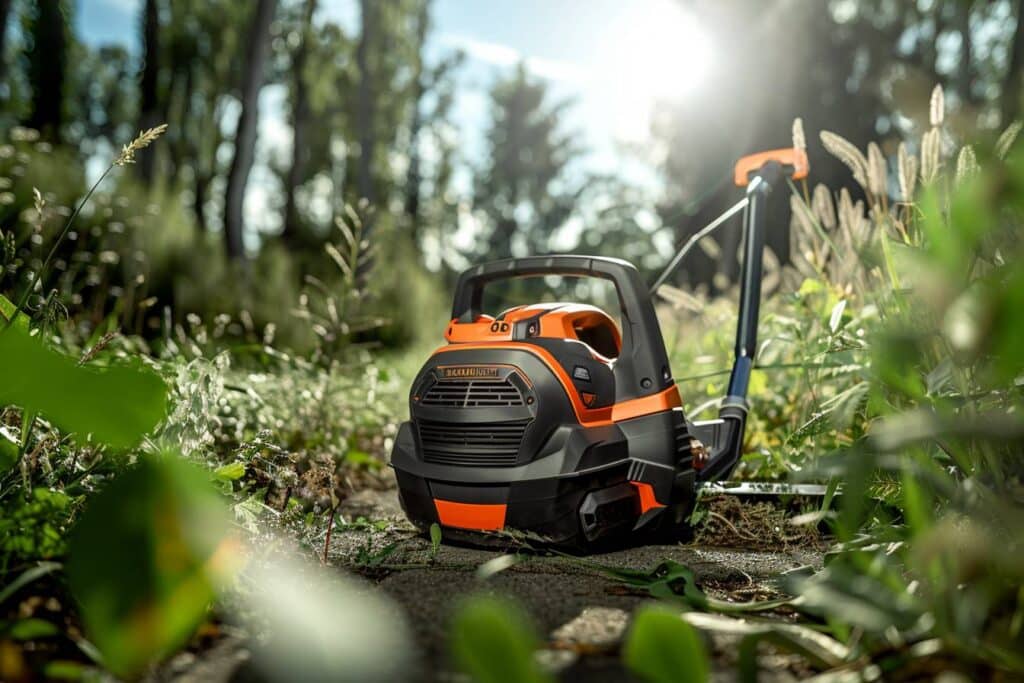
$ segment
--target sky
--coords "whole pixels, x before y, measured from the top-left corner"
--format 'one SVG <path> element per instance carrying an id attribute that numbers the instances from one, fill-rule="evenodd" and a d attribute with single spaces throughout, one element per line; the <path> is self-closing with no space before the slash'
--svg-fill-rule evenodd
<path id="1" fill-rule="evenodd" d="M 481 164 L 488 118 L 488 90 L 496 78 L 523 61 L 531 74 L 549 83 L 553 99 L 572 101 L 565 120 L 566 129 L 577 133 L 586 152 L 574 172 L 609 172 L 654 190 L 659 179 L 650 165 L 623 150 L 647 141 L 652 113 L 659 102 L 686 97 L 699 84 L 713 51 L 710 39 L 675 0 L 434 0 L 433 29 L 426 51 L 431 62 L 458 48 L 468 57 L 457 75 L 459 87 L 453 113 L 466 163 Z M 116 41 L 138 52 L 141 0 L 79 0 L 75 16 L 77 36 L 93 46 Z M 289 148 L 291 134 L 284 122 L 283 93 L 269 88 L 263 92 L 260 134 L 264 155 Z M 334 20 L 355 33 L 358 26 L 358 0 L 321 0 L 317 20 Z M 269 215 L 262 207 L 262 190 L 246 198 L 246 213 L 257 219 Z M 255 168 L 253 179 L 257 185 L 270 176 Z M 461 191 L 467 191 L 468 176 L 464 176 Z"/>

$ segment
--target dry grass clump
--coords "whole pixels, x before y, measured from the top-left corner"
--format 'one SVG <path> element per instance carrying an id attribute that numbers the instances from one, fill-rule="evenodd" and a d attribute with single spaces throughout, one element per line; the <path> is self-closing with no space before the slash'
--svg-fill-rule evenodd
<path id="1" fill-rule="evenodd" d="M 699 545 L 738 548 L 779 550 L 794 547 L 818 547 L 824 542 L 821 535 L 814 525 L 795 526 L 791 522 L 792 516 L 786 509 L 769 502 L 747 503 L 730 494 L 703 499 L 701 504 L 706 506 L 705 514 L 695 533 L 695 542 Z"/>

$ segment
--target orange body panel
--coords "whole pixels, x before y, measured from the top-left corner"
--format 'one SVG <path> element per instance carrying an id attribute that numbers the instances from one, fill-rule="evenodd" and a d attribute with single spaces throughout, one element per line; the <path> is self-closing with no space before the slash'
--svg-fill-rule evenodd
<path id="1" fill-rule="evenodd" d="M 538 357 L 552 370 L 564 388 L 571 401 L 577 418 L 582 426 L 601 426 L 624 420 L 673 409 L 682 405 L 678 389 L 675 385 L 671 386 L 659 393 L 614 404 L 606 407 L 591 409 L 586 406 L 568 374 L 551 354 L 544 349 L 530 344 L 518 342 L 494 342 L 482 344 L 454 344 L 436 349 L 435 354 L 468 349 L 512 348 L 525 351 Z"/>
<path id="2" fill-rule="evenodd" d="M 785 148 L 756 153 L 741 158 L 736 164 L 734 172 L 734 181 L 737 186 L 744 187 L 749 183 L 749 174 L 761 168 L 766 163 L 770 161 L 776 161 L 785 166 L 790 166 L 793 170 L 791 177 L 795 180 L 806 178 L 809 171 L 809 162 L 805 151 L 794 148 Z"/>
<path id="3" fill-rule="evenodd" d="M 639 496 L 642 515 L 652 509 L 665 507 L 665 505 L 657 501 L 652 485 L 648 483 L 636 481 L 628 482 L 637 489 Z"/>
<path id="4" fill-rule="evenodd" d="M 499 320 L 484 314 L 472 323 L 460 323 L 456 320 L 451 320 L 445 335 L 446 340 L 453 343 L 511 341 L 515 323 L 543 314 L 535 337 L 579 340 L 579 331 L 604 325 L 610 329 L 617 349 L 621 349 L 621 335 L 612 318 L 596 307 L 583 304 L 566 304 L 554 303 L 521 306 L 510 309 Z M 595 352 L 595 357 L 606 362 L 610 360 Z"/>
<path id="5" fill-rule="evenodd" d="M 435 499 L 434 501 L 440 523 L 446 526 L 474 530 L 495 531 L 503 528 L 505 519 L 507 506 L 503 504 L 471 504 Z"/>

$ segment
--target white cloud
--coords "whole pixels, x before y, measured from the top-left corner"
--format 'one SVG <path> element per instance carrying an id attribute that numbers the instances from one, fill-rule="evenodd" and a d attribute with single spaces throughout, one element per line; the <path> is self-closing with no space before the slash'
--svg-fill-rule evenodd
<path id="1" fill-rule="evenodd" d="M 524 55 L 520 51 L 504 44 L 482 41 L 458 34 L 442 34 L 438 40 L 444 45 L 464 51 L 471 58 L 494 66 L 508 67 L 524 62 L 528 70 L 535 75 L 548 80 L 579 84 L 588 80 L 589 76 L 586 70 L 572 62 Z"/>

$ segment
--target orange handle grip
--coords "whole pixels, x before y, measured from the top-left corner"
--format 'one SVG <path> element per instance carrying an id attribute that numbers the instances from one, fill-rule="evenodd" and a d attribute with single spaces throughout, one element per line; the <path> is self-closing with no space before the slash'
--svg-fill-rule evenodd
<path id="1" fill-rule="evenodd" d="M 792 170 L 786 170 L 791 178 L 795 180 L 806 178 L 809 171 L 809 162 L 805 151 L 793 147 L 766 151 L 745 156 L 738 160 L 735 167 L 734 176 L 734 181 L 737 186 L 744 187 L 748 184 L 750 174 L 757 171 L 770 161 L 776 161 L 784 167 Z"/>

